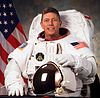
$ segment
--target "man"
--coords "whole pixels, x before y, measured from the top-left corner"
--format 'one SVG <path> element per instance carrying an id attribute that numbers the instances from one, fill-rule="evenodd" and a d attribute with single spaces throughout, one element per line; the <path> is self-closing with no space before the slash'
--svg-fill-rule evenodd
<path id="1" fill-rule="evenodd" d="M 60 16 L 58 12 L 55 8 L 49 7 L 50 8 L 45 8 L 42 13 L 41 22 L 41 27 L 43 28 L 43 32 L 40 32 L 39 36 L 38 37 L 28 41 L 27 42 L 20 46 L 11 53 L 8 58 L 9 62 L 5 71 L 5 84 L 8 91 L 8 94 L 13 96 L 14 95 L 21 95 L 21 97 L 24 93 L 25 84 L 22 77 L 29 78 L 29 77 L 31 74 L 33 78 L 37 69 L 37 67 L 39 67 L 49 62 L 50 61 L 54 62 L 59 68 L 61 71 L 63 76 L 63 80 L 60 85 L 61 85 L 61 93 L 57 88 L 55 92 L 53 93 L 57 96 L 68 97 L 75 96 L 79 97 L 81 96 L 81 92 L 83 85 L 84 84 L 88 85 L 94 82 L 94 78 L 97 72 L 97 67 L 95 59 L 95 56 L 90 49 L 89 49 L 87 44 L 74 37 L 67 29 L 63 28 L 61 28 L 61 21 Z M 68 77 L 73 78 L 71 79 L 67 79 Z M 75 86 L 72 85 L 72 88 L 71 85 L 71 84 L 75 84 Z M 70 82 L 74 79 L 73 83 Z M 56 76 L 55 74 L 55 78 L 57 78 Z M 75 83 L 76 80 L 76 85 Z"/>

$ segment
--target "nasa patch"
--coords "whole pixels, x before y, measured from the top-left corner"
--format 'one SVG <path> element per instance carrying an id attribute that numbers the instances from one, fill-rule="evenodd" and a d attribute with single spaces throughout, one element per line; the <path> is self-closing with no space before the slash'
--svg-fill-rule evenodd
<path id="1" fill-rule="evenodd" d="M 39 61 L 43 61 L 44 59 L 44 54 L 42 53 L 37 53 L 36 56 L 36 60 Z"/>

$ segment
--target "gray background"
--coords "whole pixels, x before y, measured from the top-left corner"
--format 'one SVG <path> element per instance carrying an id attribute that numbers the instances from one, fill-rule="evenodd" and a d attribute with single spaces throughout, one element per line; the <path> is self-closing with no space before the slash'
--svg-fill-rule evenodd
<path id="1" fill-rule="evenodd" d="M 23 26 L 25 32 L 28 38 L 28 34 L 29 28 L 33 18 L 38 14 L 41 13 L 42 9 L 46 7 L 51 6 L 57 8 L 59 11 L 64 10 L 75 9 L 82 12 L 83 13 L 88 15 L 91 16 L 95 27 L 95 35 L 94 39 L 95 53 L 97 59 L 97 63 L 100 65 L 100 39 L 99 41 L 100 37 L 100 11 L 99 13 L 100 9 L 100 0 L 13 0 L 14 5 L 18 16 Z M 100 73 L 100 69 L 98 66 L 98 73 Z"/>

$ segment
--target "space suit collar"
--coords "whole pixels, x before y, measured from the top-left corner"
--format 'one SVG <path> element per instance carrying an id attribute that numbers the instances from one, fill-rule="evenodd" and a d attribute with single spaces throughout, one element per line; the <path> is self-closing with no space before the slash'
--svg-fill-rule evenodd
<path id="1" fill-rule="evenodd" d="M 53 40 L 57 40 L 65 37 L 69 35 L 71 33 L 67 30 L 69 29 L 64 28 L 60 28 L 59 31 L 59 35 L 60 33 L 61 37 L 53 39 Z M 52 41 L 50 40 L 45 39 L 45 32 L 44 31 L 40 33 L 39 32 L 38 39 L 48 41 Z"/>

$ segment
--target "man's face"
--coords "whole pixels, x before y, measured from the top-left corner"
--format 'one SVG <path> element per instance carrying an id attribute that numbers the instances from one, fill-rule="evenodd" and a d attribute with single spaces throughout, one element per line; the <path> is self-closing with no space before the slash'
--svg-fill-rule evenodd
<path id="1" fill-rule="evenodd" d="M 54 35 L 59 33 L 59 29 L 61 25 L 61 22 L 58 16 L 54 13 L 47 13 L 43 15 L 43 18 L 41 22 L 41 25 L 44 30 L 46 35 Z"/>

